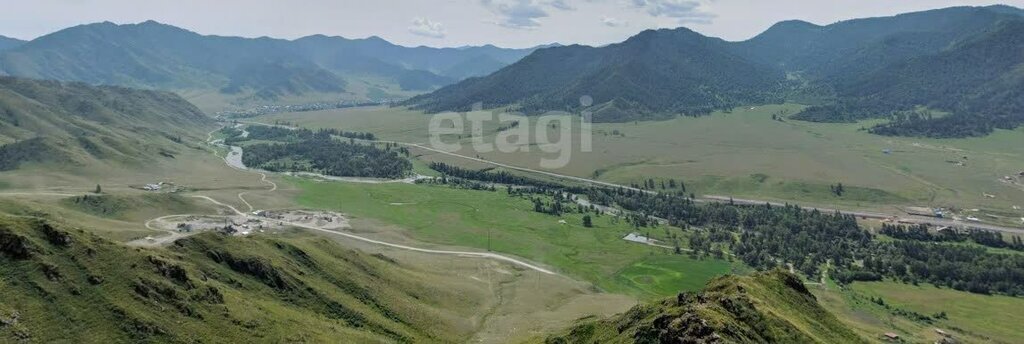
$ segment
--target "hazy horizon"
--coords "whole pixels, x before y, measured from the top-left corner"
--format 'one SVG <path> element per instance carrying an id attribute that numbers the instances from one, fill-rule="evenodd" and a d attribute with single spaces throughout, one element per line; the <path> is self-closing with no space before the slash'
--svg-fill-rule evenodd
<path id="1" fill-rule="evenodd" d="M 618 42 L 646 29 L 686 27 L 705 35 L 735 41 L 751 38 L 779 21 L 801 19 L 821 26 L 848 19 L 884 16 L 954 6 L 984 6 L 997 4 L 1024 7 L 1024 0 L 1004 1 L 968 1 L 926 0 L 895 2 L 878 0 L 822 2 L 789 0 L 768 4 L 750 0 L 582 0 L 445 0 L 445 6 L 418 1 L 392 0 L 356 4 L 318 0 L 309 0 L 287 4 L 264 0 L 243 2 L 234 0 L 208 3 L 193 0 L 138 3 L 124 0 L 42 0 L 29 3 L 10 4 L 0 16 L 0 35 L 27 40 L 74 26 L 108 21 L 119 24 L 132 24 L 152 20 L 207 35 L 293 39 L 318 34 L 356 39 L 376 36 L 402 46 L 451 47 L 493 45 L 511 48 L 524 48 L 554 43 L 598 46 Z"/>

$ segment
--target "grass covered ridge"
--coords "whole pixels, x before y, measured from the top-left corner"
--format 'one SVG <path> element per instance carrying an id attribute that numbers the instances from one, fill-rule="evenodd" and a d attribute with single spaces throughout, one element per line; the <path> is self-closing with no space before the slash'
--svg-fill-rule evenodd
<path id="1" fill-rule="evenodd" d="M 458 301 L 454 291 L 431 287 L 416 271 L 409 271 L 389 261 L 339 247 L 326 239 L 294 235 L 236 238 L 204 233 L 175 243 L 167 249 L 145 250 L 124 247 L 78 229 L 69 229 L 36 219 L 0 217 L 0 294 L 11 297 L 0 298 L 0 342 L 68 340 L 86 342 L 234 342 L 255 340 L 273 342 L 298 341 L 325 342 L 347 337 L 352 342 L 441 342 L 466 340 L 467 333 L 445 321 L 455 317 L 431 306 Z"/>
<path id="2" fill-rule="evenodd" d="M 194 204 L 193 200 L 176 194 L 166 193 L 147 193 L 149 194 L 129 195 L 99 194 L 87 194 L 61 199 L 60 204 L 68 208 L 99 217 L 125 219 L 130 213 L 150 209 L 160 209 L 177 214 L 182 213 L 197 213 L 202 212 L 202 208 Z"/>
<path id="3" fill-rule="evenodd" d="M 546 338 L 546 343 L 651 343 L 700 342 L 767 343 L 867 343 L 819 305 L 797 276 L 778 270 L 747 276 L 725 276 L 712 280 L 703 291 L 682 293 L 675 297 L 656 303 L 637 306 L 624 314 L 608 319 L 583 321 L 563 334 Z"/>

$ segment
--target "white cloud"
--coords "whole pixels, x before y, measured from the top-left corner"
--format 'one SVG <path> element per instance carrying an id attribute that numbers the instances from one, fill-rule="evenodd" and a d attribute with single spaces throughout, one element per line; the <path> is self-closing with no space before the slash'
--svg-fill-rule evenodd
<path id="1" fill-rule="evenodd" d="M 560 10 L 576 10 L 576 7 L 573 6 L 568 3 L 564 0 L 551 0 L 547 2 L 550 6 Z"/>
<path id="2" fill-rule="evenodd" d="M 631 0 L 632 5 L 637 8 L 645 9 L 651 16 L 673 18 L 683 24 L 688 23 L 695 23 L 708 24 L 715 18 L 714 14 L 706 12 L 702 8 L 701 2 L 689 0 Z"/>
<path id="3" fill-rule="evenodd" d="M 505 27 L 517 29 L 532 29 L 540 26 L 538 19 L 548 17 L 548 13 L 544 9 L 545 5 L 537 1 L 531 0 L 480 0 L 481 4 L 493 13 L 498 16 L 497 24 Z"/>
<path id="4" fill-rule="evenodd" d="M 606 17 L 602 17 L 601 21 L 603 25 L 610 27 L 624 27 L 629 25 L 629 23 L 625 21 L 610 17 L 604 16 Z"/>
<path id="5" fill-rule="evenodd" d="M 444 38 L 446 35 L 446 31 L 443 25 L 438 22 L 434 22 L 424 18 L 417 17 L 412 20 L 412 25 L 407 28 L 409 32 L 416 35 L 435 38 Z"/>

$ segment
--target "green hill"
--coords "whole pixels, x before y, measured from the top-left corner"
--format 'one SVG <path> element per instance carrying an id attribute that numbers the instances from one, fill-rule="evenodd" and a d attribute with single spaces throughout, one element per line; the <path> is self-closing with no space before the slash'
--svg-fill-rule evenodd
<path id="1" fill-rule="evenodd" d="M 683 293 L 674 298 L 657 303 L 637 306 L 625 313 L 609 319 L 585 320 L 562 334 L 546 338 L 545 343 L 864 343 L 868 342 L 841 323 L 838 319 L 820 306 L 814 297 L 796 276 L 777 270 L 748 276 L 724 276 L 711 281 L 703 291 L 696 293 Z"/>
<path id="2" fill-rule="evenodd" d="M 84 231 L 34 219 L 2 217 L 0 225 L 0 295 L 0 342 L 42 342 L 65 341 L 88 342 L 333 342 L 345 337 L 348 342 L 447 342 L 465 340 L 463 331 L 450 327 L 435 307 L 444 298 L 454 298 L 453 292 L 431 287 L 413 273 L 385 259 L 345 249 L 325 239 L 293 235 L 257 236 L 239 239 L 209 232 L 178 241 L 166 249 L 135 249 L 113 243 Z"/>
<path id="3" fill-rule="evenodd" d="M 69 164 L 79 164 L 100 160 L 111 162 L 136 163 L 151 159 L 172 159 L 177 151 L 194 148 L 185 144 L 199 139 L 184 140 L 213 128 L 213 121 L 188 102 L 171 93 L 130 89 L 121 87 L 95 87 L 80 83 L 67 83 L 4 77 L 0 77 L 0 166 L 0 170 L 9 170 L 27 162 L 57 162 Z"/>
<path id="4" fill-rule="evenodd" d="M 669 116 L 682 113 L 700 114 L 744 104 L 780 101 L 778 94 L 785 79 L 781 71 L 747 60 L 733 53 L 725 41 L 704 36 L 685 28 L 671 30 L 647 30 L 621 43 L 598 48 L 581 46 L 556 47 L 539 50 L 522 60 L 486 77 L 472 78 L 429 94 L 412 98 L 407 104 L 430 112 L 468 109 L 478 101 L 488 108 L 514 105 L 515 109 L 530 113 L 552 110 L 580 109 L 580 96 L 590 95 L 597 107 L 594 120 L 607 122 Z"/>

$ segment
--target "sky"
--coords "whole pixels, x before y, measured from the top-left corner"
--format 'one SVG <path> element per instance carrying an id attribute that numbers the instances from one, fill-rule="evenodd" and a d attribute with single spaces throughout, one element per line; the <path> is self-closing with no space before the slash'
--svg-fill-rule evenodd
<path id="1" fill-rule="evenodd" d="M 1024 8 L 1024 0 L 984 1 L 980 0 L 618 0 L 248 0 L 4 0 L 0 14 L 0 35 L 27 40 L 71 26 L 106 21 L 122 24 L 152 20 L 181 27 L 203 34 L 251 37 L 265 36 L 290 39 L 315 34 L 353 38 L 377 36 L 400 45 L 446 47 L 489 44 L 518 48 L 550 43 L 600 45 L 621 41 L 645 29 L 687 27 L 703 34 L 733 41 L 749 39 L 781 20 L 799 19 L 822 25 L 848 19 L 890 15 L 921 10 L 966 5 L 977 6 L 1001 3 Z"/>

